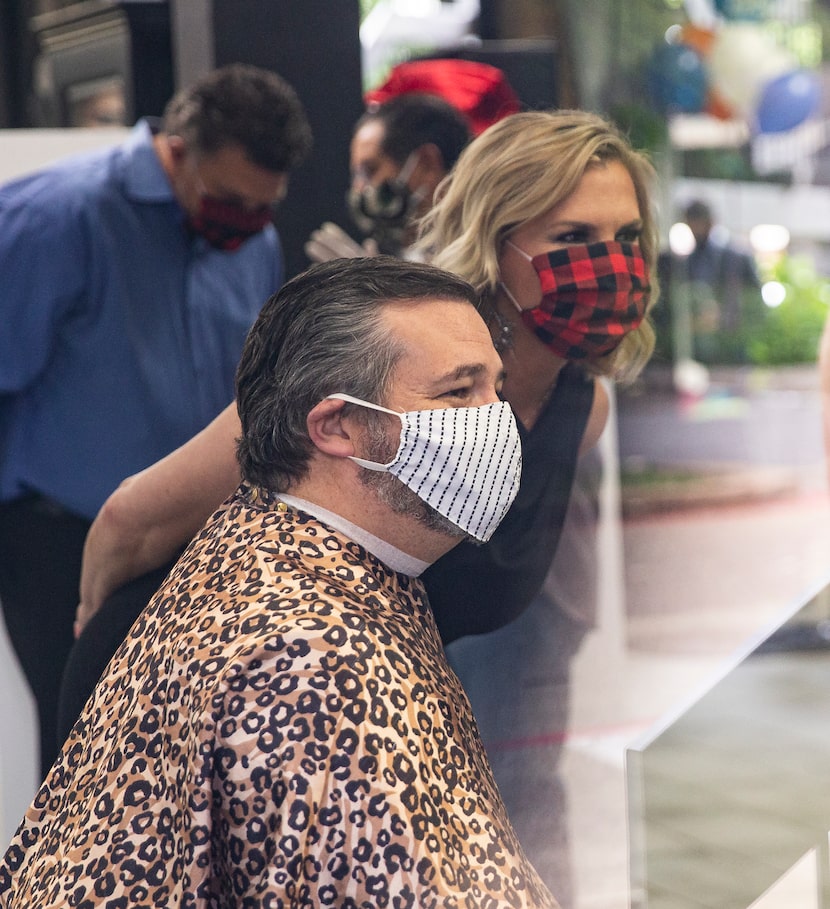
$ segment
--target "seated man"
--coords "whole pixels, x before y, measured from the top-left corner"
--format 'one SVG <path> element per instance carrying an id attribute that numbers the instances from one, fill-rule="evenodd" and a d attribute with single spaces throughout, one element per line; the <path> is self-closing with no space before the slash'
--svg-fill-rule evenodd
<path id="1" fill-rule="evenodd" d="M 503 371 L 469 284 L 432 267 L 379 257 L 328 262 L 300 275 L 269 300 L 248 337 L 237 374 L 237 401 L 243 432 L 237 448 L 244 482 L 197 535 L 117 651 L 0 864 L 0 903 L 7 909 L 40 906 L 470 906 L 553 907 L 557 904 L 529 864 L 506 817 L 466 697 L 447 663 L 418 573 L 466 536 L 486 541 L 516 494 L 520 469 L 519 440 L 511 411 L 497 396 Z"/>

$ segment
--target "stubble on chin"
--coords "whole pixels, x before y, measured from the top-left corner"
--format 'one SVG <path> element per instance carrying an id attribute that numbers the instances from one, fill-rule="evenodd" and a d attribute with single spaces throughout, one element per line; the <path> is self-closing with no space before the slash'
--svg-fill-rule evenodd
<path id="1" fill-rule="evenodd" d="M 359 476 L 361 484 L 373 493 L 380 502 L 392 510 L 395 514 L 412 517 L 428 529 L 442 533 L 457 541 L 466 540 L 476 541 L 459 527 L 424 501 L 404 483 L 392 474 L 360 467 Z M 398 445 L 390 443 L 378 421 L 370 420 L 367 425 L 367 430 L 365 438 L 366 452 L 365 459 L 385 464 L 389 463 L 394 458 Z"/>

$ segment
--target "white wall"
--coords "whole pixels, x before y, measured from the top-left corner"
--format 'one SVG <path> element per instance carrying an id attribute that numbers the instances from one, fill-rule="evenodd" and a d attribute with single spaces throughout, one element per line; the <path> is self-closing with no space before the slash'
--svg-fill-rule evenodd
<path id="1" fill-rule="evenodd" d="M 120 127 L 89 129 L 84 128 L 62 129 L 12 129 L 0 130 L 0 183 L 35 170 L 61 157 L 94 148 L 114 144 L 122 140 L 130 130 Z"/>

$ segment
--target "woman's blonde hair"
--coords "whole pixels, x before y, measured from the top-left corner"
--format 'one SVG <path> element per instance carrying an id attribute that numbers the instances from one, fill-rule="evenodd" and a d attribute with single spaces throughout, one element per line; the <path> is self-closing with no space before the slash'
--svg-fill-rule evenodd
<path id="1" fill-rule="evenodd" d="M 499 256 L 504 239 L 519 227 L 564 201 L 576 188 L 587 168 L 612 160 L 620 161 L 632 176 L 644 229 L 639 244 L 650 271 L 651 288 L 646 308 L 649 312 L 657 300 L 656 271 L 658 236 L 652 198 L 655 171 L 646 156 L 632 148 L 625 136 L 613 125 L 596 114 L 575 110 L 520 112 L 496 122 L 469 145 L 436 191 L 436 204 L 421 221 L 418 248 L 434 264 L 468 279 L 481 295 L 483 316 L 491 318 L 499 279 Z M 585 364 L 590 371 L 622 380 L 633 380 L 647 361 L 654 347 L 654 331 L 647 318 L 636 331 L 630 332 L 614 352 Z"/>

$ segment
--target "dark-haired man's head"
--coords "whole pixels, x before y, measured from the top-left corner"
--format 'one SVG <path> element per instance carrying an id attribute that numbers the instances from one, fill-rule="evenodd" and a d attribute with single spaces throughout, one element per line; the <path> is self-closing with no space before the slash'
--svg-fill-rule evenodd
<path id="1" fill-rule="evenodd" d="M 435 189 L 454 164 L 471 137 L 470 125 L 463 114 L 443 99 L 433 95 L 413 93 L 394 98 L 366 112 L 357 123 L 352 138 L 350 153 L 351 184 L 349 196 L 351 212 L 359 228 L 378 241 L 383 251 L 397 254 L 414 240 L 415 221 L 431 207 Z"/>
<path id="2" fill-rule="evenodd" d="M 684 208 L 684 219 L 694 236 L 697 245 L 700 246 L 706 243 L 713 225 L 713 218 L 711 209 L 705 202 L 698 200 L 693 200 Z"/>
<path id="3" fill-rule="evenodd" d="M 513 417 L 498 396 L 504 370 L 485 323 L 476 309 L 477 293 L 464 279 L 425 264 L 382 255 L 329 260 L 293 278 L 268 300 L 249 334 L 237 371 L 236 396 L 242 431 L 237 451 L 243 479 L 255 486 L 315 502 L 420 559 L 433 560 L 468 534 L 474 536 L 502 514 L 506 495 L 511 499 L 518 485 L 519 441 Z M 490 488 L 485 472 L 497 468 Z M 483 472 L 481 457 L 491 462 Z M 419 412 L 430 412 L 419 423 Z"/>
<path id="4" fill-rule="evenodd" d="M 245 64 L 233 64 L 211 72 L 175 95 L 165 109 L 161 130 L 155 138 L 155 148 L 190 227 L 220 249 L 234 250 L 249 236 L 264 228 L 270 222 L 273 206 L 285 196 L 289 171 L 303 161 L 311 149 L 312 137 L 306 114 L 293 88 L 277 74 Z"/>

